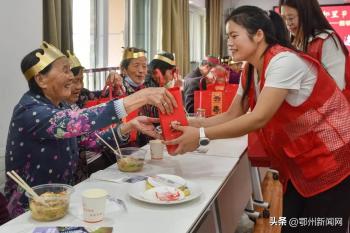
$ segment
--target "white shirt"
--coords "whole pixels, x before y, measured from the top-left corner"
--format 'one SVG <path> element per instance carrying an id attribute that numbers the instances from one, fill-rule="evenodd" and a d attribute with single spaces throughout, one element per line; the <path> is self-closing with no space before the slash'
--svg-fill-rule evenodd
<path id="1" fill-rule="evenodd" d="M 322 33 L 316 36 L 325 39 L 324 44 L 323 42 L 322 53 L 321 62 L 324 67 L 332 77 L 335 81 L 340 90 L 344 90 L 346 85 L 345 80 L 345 66 L 346 58 L 339 41 L 337 37 L 333 36 L 333 37 L 329 36 L 329 38 L 327 33 Z"/>
<path id="2" fill-rule="evenodd" d="M 310 63 L 305 61 L 301 58 L 295 54 L 291 52 L 281 52 L 272 58 L 266 69 L 265 74 L 265 82 L 264 86 L 269 87 L 280 88 L 289 90 L 287 95 L 286 100 L 290 105 L 294 106 L 298 106 L 305 102 L 310 95 L 313 89 L 317 79 L 317 71 L 315 66 Z M 254 76 L 254 81 L 256 93 L 256 96 L 259 96 L 259 90 L 258 75 L 255 69 Z M 241 96 L 243 95 L 243 89 L 240 82 L 237 94 Z"/>

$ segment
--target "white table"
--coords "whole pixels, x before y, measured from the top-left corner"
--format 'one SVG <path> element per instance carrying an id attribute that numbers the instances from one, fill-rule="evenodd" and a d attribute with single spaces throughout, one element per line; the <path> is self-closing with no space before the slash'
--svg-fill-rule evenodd
<path id="1" fill-rule="evenodd" d="M 123 233 L 136 233 L 140 232 L 151 233 L 176 233 L 197 231 L 202 233 L 204 228 L 208 229 L 209 225 L 219 232 L 229 232 L 233 224 L 232 213 L 241 214 L 251 193 L 249 176 L 247 159 L 244 154 L 247 144 L 246 137 L 234 139 L 211 141 L 210 149 L 206 154 L 190 153 L 174 157 L 166 155 L 164 159 L 159 161 L 149 160 L 148 152 L 146 164 L 142 172 L 127 175 L 141 174 L 145 175 L 161 173 L 175 174 L 195 183 L 201 187 L 203 194 L 195 200 L 177 205 L 154 205 L 135 200 L 128 195 L 128 186 L 133 184 L 117 183 L 90 179 L 75 186 L 75 191 L 72 195 L 70 211 L 64 218 L 53 222 L 40 222 L 33 220 L 28 212 L 0 227 L 0 232 L 31 232 L 37 226 L 62 226 L 66 225 L 103 226 L 114 226 L 114 232 Z M 112 195 L 124 200 L 127 206 L 127 212 L 112 202 L 108 202 L 105 220 L 91 225 L 81 220 L 81 192 L 89 188 L 104 188 Z M 126 173 L 122 173 L 113 166 L 104 171 L 116 178 L 126 176 Z M 214 203 L 218 204 L 219 212 L 211 212 L 215 218 L 208 218 L 208 210 L 212 209 Z M 212 220 L 218 220 L 218 225 L 207 223 Z M 216 149 L 220 149 L 218 156 L 214 156 Z M 244 198 L 236 198 L 240 195 Z M 238 200 L 239 206 L 235 204 Z"/>

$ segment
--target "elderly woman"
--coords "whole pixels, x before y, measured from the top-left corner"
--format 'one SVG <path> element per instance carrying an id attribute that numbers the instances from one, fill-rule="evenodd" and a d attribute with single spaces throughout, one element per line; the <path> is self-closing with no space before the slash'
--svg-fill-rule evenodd
<path id="1" fill-rule="evenodd" d="M 73 83 L 74 87 L 72 87 L 72 92 L 68 100 L 71 103 L 71 107 L 78 108 L 83 108 L 87 101 L 97 99 L 101 97 L 108 97 L 108 92 L 103 95 L 103 91 L 91 91 L 83 87 L 83 74 L 84 68 L 81 64 L 79 60 L 74 54 L 67 50 L 66 54 L 70 62 L 71 66 L 71 70 L 74 76 Z M 111 72 L 111 73 L 107 78 L 106 83 L 115 87 L 113 91 L 113 96 L 122 96 L 123 92 L 122 88 L 121 78 L 115 77 L 115 72 Z"/>
<path id="2" fill-rule="evenodd" d="M 148 66 L 149 70 L 147 68 L 147 60 L 145 55 L 145 51 L 137 48 L 125 48 L 122 61 L 120 65 L 123 79 L 123 84 L 126 91 L 125 95 L 129 95 L 138 91 L 144 88 L 155 87 L 164 87 L 168 88 L 174 86 L 174 77 L 176 76 L 175 55 L 167 52 L 157 54 Z M 140 146 L 145 146 L 151 138 L 142 132 L 134 133 L 131 134 L 130 144 Z M 134 117 L 141 115 L 158 118 L 158 110 L 150 106 L 146 106 L 139 111 L 133 113 Z"/>
<path id="3" fill-rule="evenodd" d="M 140 49 L 132 47 L 128 48 L 125 48 L 123 55 L 123 59 L 120 65 L 121 74 L 123 79 L 123 85 L 126 91 L 126 95 L 132 94 L 144 88 L 144 84 L 147 71 L 147 61 L 146 54 L 145 50 Z"/>
<path id="4" fill-rule="evenodd" d="M 58 183 L 75 184 L 74 177 L 77 168 L 78 154 L 77 136 L 93 132 L 114 123 L 119 124 L 121 119 L 134 110 L 146 104 L 158 106 L 162 112 L 171 113 L 176 102 L 173 96 L 164 88 L 149 88 L 138 92 L 122 99 L 116 100 L 90 108 L 77 111 L 65 108 L 62 103 L 71 93 L 71 88 L 73 77 L 67 57 L 50 44 L 43 42 L 40 49 L 35 50 L 24 57 L 21 64 L 21 69 L 29 84 L 29 91 L 25 93 L 15 107 L 9 128 L 6 150 L 6 171 L 14 170 L 31 186 L 47 183 Z M 5 186 L 5 192 L 11 203 L 12 207 L 16 206 L 15 210 L 23 211 L 23 208 L 27 207 L 27 201 L 13 181 L 7 180 Z"/>
<path id="5" fill-rule="evenodd" d="M 115 163 L 116 161 L 115 154 L 107 146 L 94 143 L 97 137 L 93 134 L 81 135 L 78 141 L 79 146 L 80 162 L 78 165 L 78 171 L 76 175 L 78 180 L 82 180 L 83 179 L 92 173 L 105 168 Z M 157 123 L 160 121 L 155 118 L 151 118 L 143 116 L 139 116 L 126 123 L 120 124 L 115 127 L 116 134 L 120 147 L 128 143 L 130 130 L 137 130 L 153 138 L 159 136 L 154 129 L 153 123 Z M 66 52 L 71 65 L 71 70 L 74 76 L 71 88 L 71 95 L 67 98 L 66 103 L 73 109 L 79 109 L 80 95 L 83 88 L 83 70 L 84 68 L 77 57 L 69 51 Z M 101 130 L 97 132 L 106 141 L 110 141 L 113 136 L 110 130 Z M 97 146 L 92 147 L 90 142 Z M 115 79 L 116 83 L 119 80 Z M 113 144 L 113 141 L 109 143 Z"/>

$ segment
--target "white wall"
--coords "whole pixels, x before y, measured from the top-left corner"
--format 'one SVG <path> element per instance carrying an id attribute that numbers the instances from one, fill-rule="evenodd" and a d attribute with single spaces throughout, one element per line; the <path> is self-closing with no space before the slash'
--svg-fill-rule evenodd
<path id="1" fill-rule="evenodd" d="M 1 1 L 0 6 L 0 30 L 1 34 L 0 41 L 0 55 L 1 53 L 0 66 L 1 71 L 0 76 L 0 108 L 0 186 L 2 185 L 4 177 L 4 158 L 9 122 L 12 114 L 13 108 L 23 93 L 28 89 L 26 81 L 20 70 L 20 62 L 24 55 L 38 47 L 42 39 L 42 1 L 36 0 L 11 0 L 9 1 Z"/>

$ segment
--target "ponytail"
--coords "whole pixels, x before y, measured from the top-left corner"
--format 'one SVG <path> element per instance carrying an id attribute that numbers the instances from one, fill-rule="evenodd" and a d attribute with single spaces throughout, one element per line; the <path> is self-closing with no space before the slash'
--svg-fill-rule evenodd
<path id="1" fill-rule="evenodd" d="M 244 69 L 248 69 L 246 71 L 246 82 L 244 87 L 244 91 L 242 96 L 241 103 L 241 104 L 244 109 L 244 101 L 247 96 L 248 98 L 248 96 L 250 89 L 250 88 L 252 84 L 253 71 L 254 71 L 253 65 L 249 64 L 247 64 L 248 67 Z"/>
<path id="2" fill-rule="evenodd" d="M 268 13 L 270 19 L 273 25 L 274 29 L 274 38 L 278 44 L 283 45 L 281 46 L 287 47 L 294 50 L 289 38 L 289 33 L 281 16 L 275 12 L 271 10 Z"/>
<path id="3" fill-rule="evenodd" d="M 295 50 L 291 44 L 289 40 L 289 34 L 287 29 L 281 16 L 276 13 L 272 11 L 267 12 L 258 7 L 254 6 L 241 6 L 232 11 L 226 19 L 225 24 L 229 21 L 232 21 L 246 29 L 250 38 L 251 38 L 256 34 L 258 30 L 262 30 L 265 36 L 265 40 L 268 46 L 265 52 L 274 45 L 279 44 L 282 46 Z M 244 100 L 248 95 L 250 87 L 252 82 L 253 72 L 253 66 L 249 64 L 248 68 L 246 75 L 246 83 L 243 94 L 242 99 L 242 106 L 243 104 Z"/>

